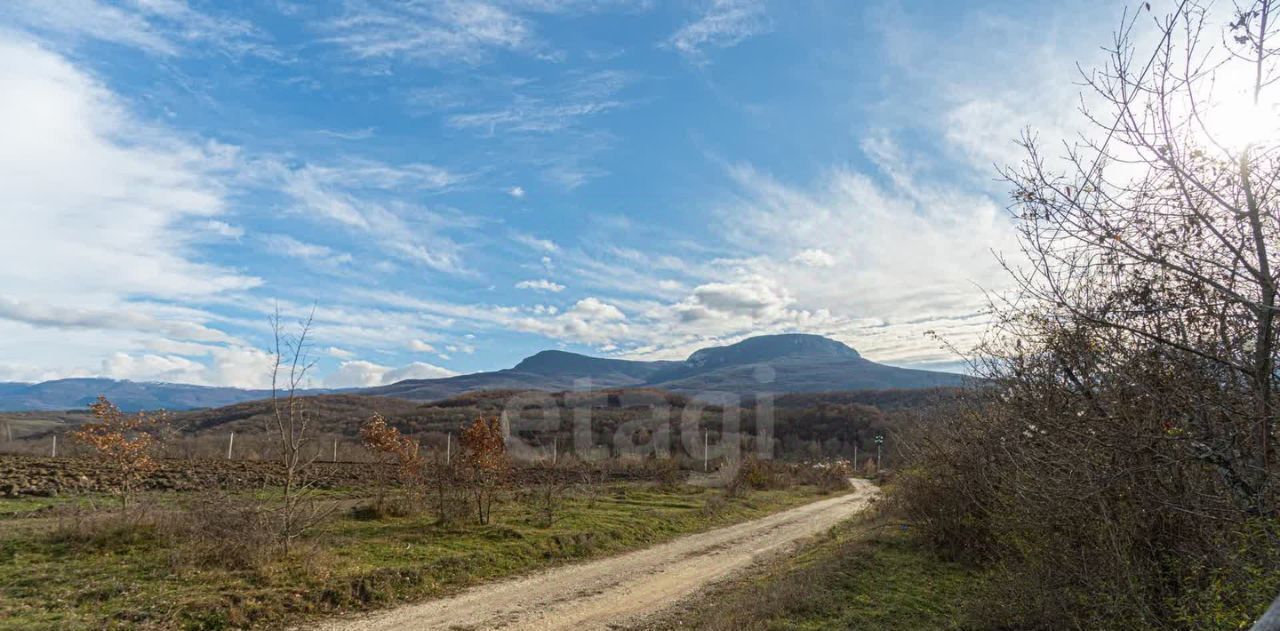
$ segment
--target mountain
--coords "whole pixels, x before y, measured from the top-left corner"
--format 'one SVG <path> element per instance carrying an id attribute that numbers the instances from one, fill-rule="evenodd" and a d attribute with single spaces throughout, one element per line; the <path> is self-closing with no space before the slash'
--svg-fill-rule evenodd
<path id="1" fill-rule="evenodd" d="M 366 394 L 429 401 L 480 390 L 496 389 L 561 391 L 580 388 L 579 379 L 589 379 L 591 388 L 630 387 L 651 387 L 717 401 L 728 395 L 747 395 L 765 391 L 785 393 L 954 387 L 962 385 L 969 379 L 963 375 L 892 367 L 866 360 L 857 351 L 840 342 L 816 335 L 785 334 L 753 337 L 729 346 L 700 349 L 683 361 L 636 361 L 599 358 L 561 351 L 543 351 L 520 362 L 512 369 L 441 379 L 407 381 L 361 391 Z"/>
<path id="2" fill-rule="evenodd" d="M 787 334 L 752 337 L 732 345 L 699 349 L 683 361 L 637 361 L 594 357 L 556 350 L 538 352 L 509 369 L 437 379 L 403 381 L 385 386 L 341 391 L 350 394 L 390 397 L 418 401 L 436 401 L 471 392 L 487 390 L 530 390 L 563 391 L 590 388 L 651 387 L 709 400 L 718 400 L 730 395 L 749 395 L 760 392 L 792 393 L 949 387 L 963 385 L 969 378 L 956 374 L 897 368 L 869 361 L 844 343 L 817 335 Z M 83 409 L 101 393 L 125 410 L 152 409 L 182 410 L 219 407 L 268 397 L 269 391 L 94 379 L 67 379 L 34 384 L 0 383 L 0 411 Z M 307 394 L 331 392 L 316 390 Z"/>
<path id="3" fill-rule="evenodd" d="M 443 399 L 469 392 L 484 390 L 532 390 L 565 391 L 584 387 L 601 388 L 637 386 L 646 384 L 652 375 L 679 362 L 659 361 L 647 362 L 600 358 L 562 351 L 547 350 L 528 357 L 511 369 L 439 379 L 408 380 L 385 386 L 363 389 L 362 394 L 426 401 Z M 583 380 L 589 380 L 589 384 L 584 386 Z"/>
<path id="4" fill-rule="evenodd" d="M 250 390 L 227 387 L 213 387 L 168 383 L 140 382 L 99 378 L 74 378 L 36 383 L 0 383 L 0 411 L 46 411 L 83 409 L 101 395 L 105 396 L 122 409 L 128 411 L 161 409 L 183 410 L 224 406 L 243 401 L 268 397 L 271 392 L 264 390 Z"/>
<path id="5" fill-rule="evenodd" d="M 657 373 L 649 379 L 654 383 L 670 383 L 698 375 L 739 367 L 753 367 L 764 364 L 775 365 L 780 362 L 804 364 L 808 363 L 827 364 L 833 362 L 851 362 L 860 359 L 860 355 L 854 349 L 840 342 L 816 335 L 794 334 L 783 334 L 752 337 L 729 346 L 707 348 L 696 351 L 685 362 L 673 362 L 672 366 Z"/>

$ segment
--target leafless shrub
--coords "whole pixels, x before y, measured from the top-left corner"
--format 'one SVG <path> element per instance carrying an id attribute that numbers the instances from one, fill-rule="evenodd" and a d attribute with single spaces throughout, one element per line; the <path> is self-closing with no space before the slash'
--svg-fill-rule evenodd
<path id="1" fill-rule="evenodd" d="M 90 502 L 84 505 L 78 504 L 60 507 L 54 511 L 55 523 L 48 535 L 53 541 L 96 550 L 111 551 L 122 549 L 133 545 L 153 543 L 155 538 L 155 520 L 152 512 L 145 507 L 138 506 L 127 512 L 104 512 Z"/>
<path id="2" fill-rule="evenodd" d="M 716 484 L 723 489 L 727 497 L 733 498 L 742 497 L 750 488 L 740 474 L 744 471 L 741 461 L 736 459 L 724 459 L 716 473 Z"/>
<path id="3" fill-rule="evenodd" d="M 187 567 L 200 569 L 213 567 L 236 570 L 260 570 L 279 555 L 280 550 L 269 507 L 254 499 L 231 496 L 218 491 L 212 491 L 194 496 L 183 503 L 182 510 L 167 516 L 161 523 L 161 533 L 169 541 L 170 563 L 176 567 Z"/>
<path id="4" fill-rule="evenodd" d="M 578 495 L 586 499 L 587 509 L 594 509 L 597 501 L 604 494 L 609 478 L 609 468 L 602 466 L 582 467 L 579 472 L 579 482 L 575 489 Z"/>
<path id="5" fill-rule="evenodd" d="M 536 466 L 525 474 L 529 480 L 522 492 L 525 500 L 533 506 L 539 523 L 543 527 L 551 527 L 559 519 L 566 496 L 572 486 L 573 476 L 567 475 L 569 471 L 554 466 Z"/>
<path id="6" fill-rule="evenodd" d="M 725 498 L 719 495 L 713 495 L 705 499 L 702 507 L 701 512 L 704 517 L 711 518 L 715 517 L 722 513 L 727 506 L 727 502 Z"/>
<path id="7" fill-rule="evenodd" d="M 667 490 L 678 488 L 685 481 L 685 475 L 679 465 L 679 461 L 673 458 L 656 458 L 647 462 L 647 466 L 652 470 L 654 478 L 660 488 Z"/>
<path id="8" fill-rule="evenodd" d="M 274 342 L 272 355 L 271 396 L 272 411 L 266 430 L 278 440 L 277 455 L 283 467 L 283 480 L 280 503 L 276 511 L 275 531 L 286 555 L 296 540 L 330 514 L 331 509 L 313 501 L 314 481 L 309 476 L 311 465 L 320 455 L 312 446 L 314 430 L 305 399 L 298 393 L 315 361 L 309 356 L 309 340 L 315 309 L 300 323 L 296 335 L 286 332 L 278 308 L 271 320 Z"/>

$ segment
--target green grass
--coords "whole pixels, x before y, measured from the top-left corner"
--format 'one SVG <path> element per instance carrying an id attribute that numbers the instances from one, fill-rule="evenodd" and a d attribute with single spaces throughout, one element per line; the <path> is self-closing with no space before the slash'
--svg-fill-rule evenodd
<path id="1" fill-rule="evenodd" d="M 536 506 L 512 498 L 494 508 L 494 524 L 441 526 L 428 514 L 401 518 L 359 519 L 349 514 L 337 515 L 303 546 L 306 552 L 250 570 L 235 570 L 179 563 L 180 547 L 151 525 L 98 530 L 87 536 L 59 536 L 53 524 L 41 531 L 0 532 L 0 629 L 159 628 L 211 629 L 250 626 L 275 626 L 344 611 L 367 609 L 447 594 L 473 584 L 523 573 L 572 560 L 603 556 L 649 545 L 682 535 L 756 517 L 818 499 L 812 488 L 757 492 L 746 498 L 719 502 L 720 492 L 693 488 L 666 491 L 640 484 L 618 484 L 599 496 L 590 507 L 587 498 L 566 498 L 554 524 L 545 527 Z M 0 500 L 0 511 L 30 510 L 29 500 Z M 7 508 L 8 502 L 27 502 L 24 508 Z"/>
<path id="2" fill-rule="evenodd" d="M 940 560 L 904 532 L 878 518 L 858 518 L 839 525 L 806 547 L 802 552 L 779 563 L 749 581 L 727 587 L 709 601 L 715 603 L 683 624 L 695 629 L 745 629 L 801 631 L 833 629 L 922 631 L 960 629 L 964 605 L 974 597 L 983 577 L 960 565 Z"/>
<path id="3" fill-rule="evenodd" d="M 58 502 L 56 498 L 32 498 L 23 497 L 19 498 L 8 498 L 0 500 L 0 518 L 18 517 L 39 512 L 57 504 Z"/>

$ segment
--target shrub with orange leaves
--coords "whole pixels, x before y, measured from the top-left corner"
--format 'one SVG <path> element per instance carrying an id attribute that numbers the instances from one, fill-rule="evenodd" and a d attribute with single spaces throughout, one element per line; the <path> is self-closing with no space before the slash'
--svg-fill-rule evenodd
<path id="1" fill-rule="evenodd" d="M 464 478 L 470 487 L 476 503 L 480 525 L 489 523 L 493 498 L 497 491 L 506 480 L 509 470 L 509 463 L 505 447 L 505 442 L 500 419 L 477 418 L 471 425 L 462 428 L 459 440 L 462 451 L 460 462 Z"/>
<path id="2" fill-rule="evenodd" d="M 409 484 L 421 481 L 423 464 L 416 441 L 404 435 L 396 428 L 390 425 L 382 415 L 376 413 L 361 427 L 360 434 L 364 445 L 375 452 L 389 456 L 394 459 L 397 465 L 397 475 L 402 484 Z"/>
<path id="3" fill-rule="evenodd" d="M 128 416 L 103 396 L 99 396 L 97 401 L 89 406 L 95 421 L 81 425 L 79 429 L 71 434 L 72 438 L 92 447 L 99 457 L 110 463 L 119 471 L 119 482 L 116 493 L 121 503 L 121 512 L 127 511 L 134 489 L 157 465 L 153 454 L 160 443 L 153 432 L 169 419 L 163 414 L 149 414 L 141 412 Z"/>

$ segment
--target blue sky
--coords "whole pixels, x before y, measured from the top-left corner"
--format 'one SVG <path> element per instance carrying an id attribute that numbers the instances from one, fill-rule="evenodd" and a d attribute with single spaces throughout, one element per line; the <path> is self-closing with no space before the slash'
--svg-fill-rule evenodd
<path id="1" fill-rule="evenodd" d="M 354 386 L 501 368 L 545 347 L 631 358 L 682 358 L 696 348 L 771 332 L 815 332 L 846 341 L 870 358 L 899 365 L 950 367 L 956 358 L 925 333 L 933 330 L 961 349 L 976 343 L 985 327 L 983 292 L 1008 286 L 992 253 L 1016 251 L 994 165 L 1018 159 L 1012 141 L 1026 125 L 1051 138 L 1072 130 L 1077 60 L 1089 64 L 1120 19 L 1116 3 L 697 0 L 478 0 L 218 3 L 175 0 L 10 0 L 0 10 L 0 221 L 0 380 L 31 381 L 78 375 L 244 386 L 264 384 L 268 316 L 276 306 L 294 320 L 316 305 L 315 385 Z"/>

